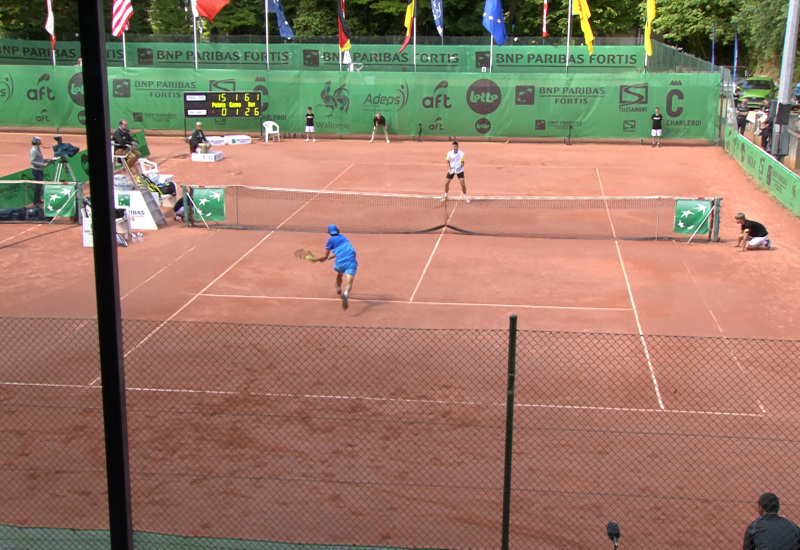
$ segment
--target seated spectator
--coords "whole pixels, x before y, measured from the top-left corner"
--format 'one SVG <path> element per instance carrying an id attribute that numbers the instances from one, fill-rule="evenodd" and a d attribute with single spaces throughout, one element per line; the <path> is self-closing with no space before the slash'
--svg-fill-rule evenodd
<path id="1" fill-rule="evenodd" d="M 744 539 L 743 550 L 797 550 L 800 546 L 800 530 L 796 524 L 785 518 L 779 516 L 780 502 L 779 498 L 773 493 L 763 493 L 758 500 L 758 509 L 759 517 L 747 527 Z"/>

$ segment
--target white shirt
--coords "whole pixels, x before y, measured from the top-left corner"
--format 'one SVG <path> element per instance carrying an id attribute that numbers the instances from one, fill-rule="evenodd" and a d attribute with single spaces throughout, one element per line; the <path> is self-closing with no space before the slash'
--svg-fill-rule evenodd
<path id="1" fill-rule="evenodd" d="M 464 151 L 459 149 L 460 150 L 456 153 L 451 150 L 447 154 L 446 159 L 449 163 L 450 167 L 450 172 L 457 174 L 463 172 L 463 168 L 462 161 L 465 157 Z"/>

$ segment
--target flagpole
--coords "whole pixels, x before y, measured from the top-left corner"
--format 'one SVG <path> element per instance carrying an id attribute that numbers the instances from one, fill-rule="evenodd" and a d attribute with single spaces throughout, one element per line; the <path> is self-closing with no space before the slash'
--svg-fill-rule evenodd
<path id="1" fill-rule="evenodd" d="M 268 26 L 268 0 L 264 0 L 265 24 L 265 38 L 266 60 L 266 70 L 269 71 L 269 49 Z"/>
<path id="2" fill-rule="evenodd" d="M 123 59 L 123 67 L 125 68 L 127 67 L 126 54 L 126 40 L 125 36 L 126 34 L 124 31 L 122 34 L 122 39 Z"/>
<path id="3" fill-rule="evenodd" d="M 413 25 L 413 30 L 414 34 L 413 39 L 413 59 L 414 71 L 415 73 L 417 68 L 416 59 L 416 53 L 417 31 L 417 19 L 416 14 L 414 14 Z M 420 0 L 413 0 L 415 3 L 415 12 L 417 6 L 416 3 Z"/>
<path id="4" fill-rule="evenodd" d="M 51 52 L 53 65 L 55 68 L 56 64 L 56 60 L 54 48 L 51 48 Z"/>
<path id="5" fill-rule="evenodd" d="M 198 69 L 197 50 L 197 16 L 193 15 L 193 40 L 194 62 L 194 67 L 196 71 Z"/>
<path id="6" fill-rule="evenodd" d="M 567 37 L 566 55 L 565 68 L 565 74 L 568 74 L 569 59 L 569 55 L 571 38 L 571 23 L 573 11 L 573 0 L 569 0 L 568 5 L 568 14 Z"/>
<path id="7" fill-rule="evenodd" d="M 489 70 L 490 74 L 492 73 L 493 63 L 493 44 L 494 40 L 493 38 L 493 34 L 490 33 L 490 61 Z"/>

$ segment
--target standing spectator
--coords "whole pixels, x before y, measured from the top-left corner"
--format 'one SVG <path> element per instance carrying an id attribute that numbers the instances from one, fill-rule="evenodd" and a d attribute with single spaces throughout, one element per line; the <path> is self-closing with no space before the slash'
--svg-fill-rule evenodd
<path id="1" fill-rule="evenodd" d="M 747 123 L 747 118 L 749 114 L 748 99 L 744 98 L 741 102 L 736 108 L 736 114 L 737 128 L 740 135 L 744 135 Z"/>
<path id="2" fill-rule="evenodd" d="M 765 103 L 760 106 L 755 115 L 754 124 L 754 136 L 761 136 L 761 125 L 764 119 L 768 117 L 769 106 L 768 102 L 763 102 Z"/>
<path id="3" fill-rule="evenodd" d="M 31 167 L 34 181 L 43 181 L 44 177 L 43 171 L 49 162 L 48 160 L 44 159 L 40 148 L 41 144 L 41 139 L 38 135 L 31 139 L 32 146 L 29 152 L 29 160 Z M 33 205 L 41 207 L 43 204 L 42 196 L 43 192 L 43 184 L 34 184 L 34 190 Z"/>
<path id="4" fill-rule="evenodd" d="M 470 202 L 467 196 L 467 191 L 465 181 L 464 167 L 465 161 L 465 152 L 459 150 L 459 145 L 457 141 L 453 141 L 453 150 L 448 152 L 446 156 L 446 162 L 448 166 L 448 171 L 446 175 L 446 180 L 444 196 L 441 201 L 447 201 L 450 184 L 453 178 L 457 177 L 461 186 L 463 195 L 467 203 Z"/>
<path id="5" fill-rule="evenodd" d="M 314 143 L 316 140 L 314 136 L 315 129 L 314 128 L 314 120 L 315 116 L 312 112 L 312 107 L 308 106 L 307 111 L 305 118 L 305 129 L 306 137 L 305 141 L 308 142 L 310 136 Z"/>
<path id="6" fill-rule="evenodd" d="M 115 150 L 115 155 L 124 158 L 127 165 L 130 170 L 135 170 L 137 165 L 137 160 L 142 156 L 138 149 L 138 143 L 132 139 L 127 120 L 121 119 L 118 127 L 113 134 L 113 139 Z"/>
<path id="7" fill-rule="evenodd" d="M 760 127 L 761 143 L 762 148 L 769 153 L 770 151 L 773 132 L 773 121 L 770 117 L 768 111 L 762 119 Z"/>
<path id="8" fill-rule="evenodd" d="M 651 134 L 652 138 L 652 147 L 660 147 L 660 138 L 662 135 L 662 121 L 663 117 L 660 113 L 660 111 L 658 107 L 655 108 L 655 112 L 652 116 L 651 114 L 652 126 Z"/>
<path id="9" fill-rule="evenodd" d="M 197 120 L 195 129 L 192 133 L 189 139 L 190 153 L 195 153 L 198 146 L 201 146 L 201 153 L 207 153 L 210 147 L 210 144 L 203 131 L 201 122 Z"/>
<path id="10" fill-rule="evenodd" d="M 371 144 L 374 140 L 375 134 L 378 127 L 381 126 L 387 143 L 391 143 L 390 142 L 387 129 L 387 121 L 384 116 L 377 112 L 373 119 L 373 126 L 371 138 L 369 141 Z"/>
<path id="11" fill-rule="evenodd" d="M 779 516 L 780 502 L 779 498 L 773 493 L 763 493 L 758 500 L 758 511 L 759 517 L 747 527 L 744 539 L 743 550 L 800 550 L 800 530 L 796 524 L 786 518 Z"/>
<path id="12" fill-rule="evenodd" d="M 753 250 L 762 247 L 771 250 L 771 240 L 764 225 L 754 220 L 747 220 L 744 212 L 740 212 L 735 215 L 735 220 L 740 226 L 741 230 L 736 247 L 742 246 L 742 250 Z"/>

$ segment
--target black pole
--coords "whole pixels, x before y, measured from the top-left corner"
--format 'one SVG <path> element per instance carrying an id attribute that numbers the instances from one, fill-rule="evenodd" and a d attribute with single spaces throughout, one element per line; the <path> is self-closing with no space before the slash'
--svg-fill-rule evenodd
<path id="1" fill-rule="evenodd" d="M 513 445 L 513 427 L 515 380 L 516 342 L 517 332 L 517 315 L 510 315 L 509 336 L 508 373 L 505 454 L 503 502 L 502 535 L 501 550 L 509 550 L 510 509 L 512 453 Z"/>
<path id="2" fill-rule="evenodd" d="M 69 86 L 83 87 L 92 210 L 96 294 L 103 409 L 105 435 L 110 537 L 110 549 L 115 550 L 132 550 L 133 546 L 124 372 L 122 346 L 121 312 L 119 290 L 111 159 L 109 135 L 110 131 L 104 20 L 101 0 L 78 0 L 83 83 L 71 80 Z"/>

